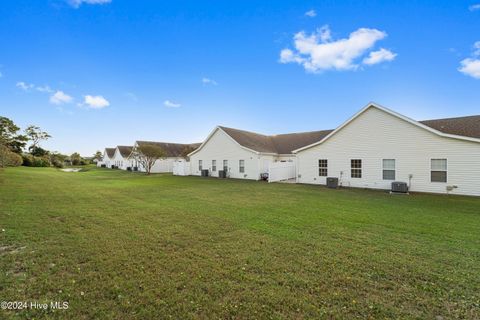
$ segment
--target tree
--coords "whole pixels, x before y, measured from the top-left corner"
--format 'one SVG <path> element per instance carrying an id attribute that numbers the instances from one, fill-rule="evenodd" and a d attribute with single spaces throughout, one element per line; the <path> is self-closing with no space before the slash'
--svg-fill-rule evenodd
<path id="1" fill-rule="evenodd" d="M 32 143 L 30 147 L 29 146 L 29 150 L 35 150 L 38 146 L 41 141 L 47 140 L 52 137 L 46 132 L 41 130 L 41 128 L 37 126 L 31 125 L 25 129 L 25 133 L 28 138 Z"/>
<path id="2" fill-rule="evenodd" d="M 181 156 L 185 158 L 188 158 L 188 154 L 189 154 L 195 150 L 196 150 L 196 148 L 190 145 L 187 145 L 182 151 Z"/>
<path id="3" fill-rule="evenodd" d="M 11 151 L 20 154 L 25 146 L 28 139 L 25 135 L 17 134 L 20 129 L 19 127 L 15 125 L 13 121 L 5 117 L 0 116 L 0 145 L 4 145 Z"/>
<path id="4" fill-rule="evenodd" d="M 155 144 L 149 143 L 144 143 L 137 145 L 133 153 L 134 157 L 140 165 L 141 165 L 145 168 L 147 175 L 149 175 L 153 166 L 157 160 L 165 158 L 166 154 L 164 150 L 159 146 Z"/>
<path id="5" fill-rule="evenodd" d="M 1 168 L 9 166 L 20 166 L 23 162 L 22 158 L 19 154 L 12 152 L 9 148 L 4 145 L 0 145 L 0 168 Z"/>
<path id="6" fill-rule="evenodd" d="M 103 155 L 101 151 L 96 151 L 96 152 L 93 157 L 93 159 L 96 159 L 97 161 L 101 161 L 103 157 Z"/>
<path id="7" fill-rule="evenodd" d="M 80 165 L 82 159 L 81 158 L 80 154 L 76 152 L 74 153 L 70 156 L 70 160 L 72 165 Z"/>

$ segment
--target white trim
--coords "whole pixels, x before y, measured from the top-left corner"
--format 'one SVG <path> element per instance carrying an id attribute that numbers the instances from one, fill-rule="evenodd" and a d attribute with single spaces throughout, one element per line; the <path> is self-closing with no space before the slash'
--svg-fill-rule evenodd
<path id="1" fill-rule="evenodd" d="M 373 107 L 378 109 L 403 120 L 421 128 L 440 136 L 454 139 L 463 140 L 480 143 L 480 139 L 451 134 L 447 134 L 427 126 L 421 123 L 403 115 L 380 105 L 374 102 L 370 102 L 358 112 L 337 128 L 321 140 L 312 144 L 303 147 L 292 151 L 295 154 L 299 152 L 310 148 L 318 145 L 324 142 L 366 111 L 367 110 Z"/>

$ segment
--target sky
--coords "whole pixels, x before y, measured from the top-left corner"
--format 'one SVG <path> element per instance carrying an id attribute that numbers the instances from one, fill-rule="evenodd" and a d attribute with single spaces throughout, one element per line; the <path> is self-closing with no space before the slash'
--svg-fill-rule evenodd
<path id="1" fill-rule="evenodd" d="M 464 1 L 250 1 L 74 0 L 3 0 L 0 9 L 0 115 L 8 117 L 23 128 L 31 124 L 38 125 L 53 136 L 42 147 L 68 154 L 78 151 L 86 157 L 106 147 L 134 144 L 135 139 L 186 143 L 203 141 L 216 125 L 222 125 L 267 134 L 333 129 L 345 121 L 369 102 L 373 101 L 417 120 L 480 114 L 480 0 Z"/>

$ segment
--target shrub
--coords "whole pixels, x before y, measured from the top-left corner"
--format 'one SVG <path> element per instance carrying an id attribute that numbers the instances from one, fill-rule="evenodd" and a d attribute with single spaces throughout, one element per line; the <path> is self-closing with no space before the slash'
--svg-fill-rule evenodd
<path id="1" fill-rule="evenodd" d="M 38 167 L 47 167 L 51 166 L 51 164 L 49 156 L 37 157 L 33 156 L 29 154 L 24 154 L 22 155 L 23 161 L 23 166 Z"/>
<path id="2" fill-rule="evenodd" d="M 22 164 L 22 157 L 18 154 L 13 152 L 7 147 L 3 145 L 0 145 L 0 167 L 14 166 L 18 166 Z"/>

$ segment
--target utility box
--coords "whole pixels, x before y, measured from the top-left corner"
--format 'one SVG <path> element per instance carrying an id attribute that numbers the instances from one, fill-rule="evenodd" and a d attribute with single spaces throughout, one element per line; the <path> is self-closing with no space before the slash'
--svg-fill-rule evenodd
<path id="1" fill-rule="evenodd" d="M 391 187 L 391 192 L 394 193 L 408 193 L 408 186 L 406 182 L 402 182 L 394 181 L 396 182 L 392 182 Z"/>
<path id="2" fill-rule="evenodd" d="M 327 177 L 327 186 L 328 188 L 337 189 L 339 184 L 339 179 L 335 177 Z"/>

